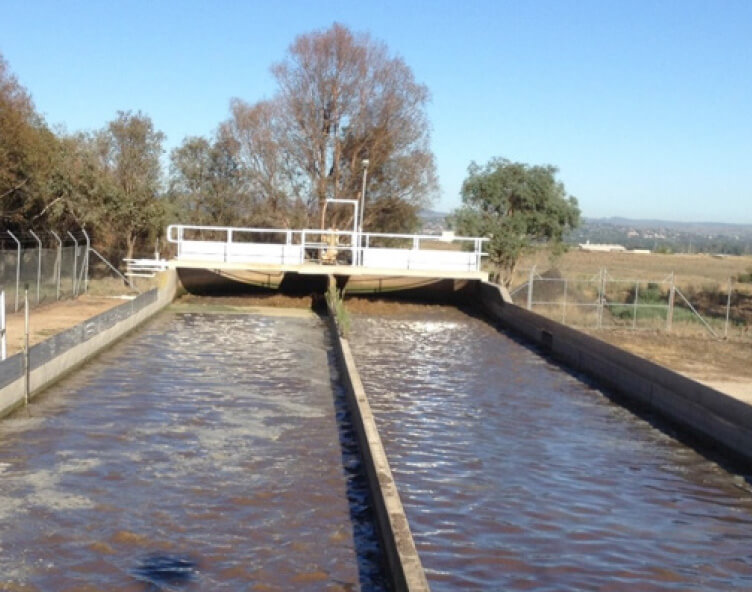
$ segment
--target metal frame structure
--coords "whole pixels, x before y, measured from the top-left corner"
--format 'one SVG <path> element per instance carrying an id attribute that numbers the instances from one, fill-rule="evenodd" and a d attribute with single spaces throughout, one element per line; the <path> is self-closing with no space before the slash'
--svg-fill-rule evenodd
<path id="1" fill-rule="evenodd" d="M 329 245 L 321 238 L 334 235 L 337 242 L 342 237 L 347 239 L 348 246 L 341 250 L 350 252 L 349 266 L 356 267 L 389 270 L 423 270 L 480 272 L 482 257 L 488 255 L 481 249 L 488 238 L 455 236 L 447 234 L 437 235 L 373 233 L 359 233 L 355 222 L 358 212 L 357 203 L 353 203 L 355 209 L 353 231 L 306 229 L 302 230 L 182 225 L 170 225 L 167 230 L 167 240 L 177 246 L 177 260 L 274 265 L 301 265 L 307 263 L 317 263 L 316 254 Z M 443 249 L 421 249 L 421 242 L 470 244 L 473 250 Z M 378 242 L 410 242 L 411 248 L 372 246 L 374 239 Z M 251 236 L 251 241 L 238 240 L 241 235 Z M 350 203 L 356 200 L 329 200 Z M 201 235 L 210 235 L 215 238 L 207 240 Z"/>

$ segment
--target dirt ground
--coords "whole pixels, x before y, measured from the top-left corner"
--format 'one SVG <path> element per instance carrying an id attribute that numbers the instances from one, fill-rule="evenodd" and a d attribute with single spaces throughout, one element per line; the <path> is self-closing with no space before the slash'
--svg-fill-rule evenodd
<path id="1" fill-rule="evenodd" d="M 728 394 L 750 403 L 752 386 L 751 371 L 753 360 L 750 340 L 739 339 L 719 340 L 706 337 L 676 335 L 657 331 L 632 331 L 603 330 L 586 332 L 597 338 L 635 354 L 641 356 Z"/>
<path id="2" fill-rule="evenodd" d="M 653 253 L 646 255 L 618 252 L 607 253 L 582 251 L 575 248 L 558 257 L 552 257 L 547 250 L 538 250 L 528 254 L 519 261 L 517 275 L 511 287 L 514 287 L 528 280 L 528 269 L 535 265 L 538 272 L 542 273 L 551 268 L 555 268 L 569 277 L 590 277 L 598 274 L 600 268 L 606 268 L 611 276 L 619 279 L 638 278 L 648 281 L 661 281 L 671 273 L 675 273 L 675 283 L 682 288 L 693 286 L 716 286 L 726 292 L 729 278 L 737 279 L 741 274 L 750 274 L 752 261 L 751 256 L 715 256 L 707 254 L 665 254 Z M 747 288 L 750 293 L 750 282 L 735 283 L 735 287 L 739 289 Z"/>
<path id="3" fill-rule="evenodd" d="M 47 338 L 63 331 L 124 302 L 124 297 L 110 297 L 83 295 L 74 300 L 62 300 L 31 309 L 29 315 L 29 340 L 31 346 Z M 7 352 L 9 356 L 21 351 L 24 345 L 24 311 L 20 311 L 6 316 Z"/>
<path id="4" fill-rule="evenodd" d="M 591 331 L 593 336 L 651 360 L 743 400 L 751 403 L 751 378 L 752 354 L 750 338 L 722 341 L 704 337 L 673 335 L 661 332 L 603 331 Z M 32 309 L 30 313 L 30 344 L 34 345 L 50 336 L 62 331 L 123 302 L 125 297 L 109 297 L 85 295 L 75 300 L 66 300 Z M 210 299 L 187 295 L 178 300 L 179 306 L 211 302 L 214 307 L 275 307 L 305 309 L 311 309 L 311 297 L 293 297 L 277 294 L 270 296 L 246 297 L 236 296 Z M 393 301 L 353 298 L 346 301 L 347 310 L 355 313 L 364 312 L 389 315 L 440 312 L 443 307 L 429 304 L 399 303 Z M 7 316 L 7 340 L 8 356 L 23 350 L 24 334 L 24 314 L 20 312 Z"/>

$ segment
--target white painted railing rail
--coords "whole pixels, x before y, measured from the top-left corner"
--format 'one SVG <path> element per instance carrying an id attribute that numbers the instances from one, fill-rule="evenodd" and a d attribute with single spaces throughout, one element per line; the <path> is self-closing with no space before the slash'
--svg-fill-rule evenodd
<path id="1" fill-rule="evenodd" d="M 360 233 L 349 231 L 305 229 L 301 230 L 183 225 L 170 225 L 167 230 L 167 240 L 177 246 L 177 260 L 275 265 L 300 265 L 306 263 L 341 263 L 357 267 L 378 269 L 455 271 L 480 272 L 481 258 L 487 255 L 482 250 L 486 238 L 457 236 L 447 232 L 440 235 L 369 233 Z M 469 245 L 473 250 L 463 250 L 463 245 Z"/>

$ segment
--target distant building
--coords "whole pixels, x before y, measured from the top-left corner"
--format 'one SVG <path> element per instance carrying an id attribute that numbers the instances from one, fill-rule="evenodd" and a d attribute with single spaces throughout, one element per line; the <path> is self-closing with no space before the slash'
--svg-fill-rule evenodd
<path id="1" fill-rule="evenodd" d="M 623 245 L 615 244 L 591 244 L 589 240 L 585 243 L 580 243 L 579 246 L 581 250 L 599 252 L 623 252 L 627 250 Z"/>

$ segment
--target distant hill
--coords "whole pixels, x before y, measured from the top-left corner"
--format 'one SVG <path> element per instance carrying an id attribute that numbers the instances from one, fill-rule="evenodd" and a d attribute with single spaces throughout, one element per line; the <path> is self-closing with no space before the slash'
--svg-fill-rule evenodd
<path id="1" fill-rule="evenodd" d="M 685 232 L 689 232 L 701 234 L 744 235 L 751 235 L 752 226 L 748 224 L 722 223 L 716 222 L 683 222 L 662 220 L 642 219 L 633 219 L 618 217 L 611 217 L 607 218 L 585 218 L 583 221 L 589 224 L 603 224 L 621 227 L 631 227 L 637 229 L 645 229 L 662 228 Z"/>
<path id="2" fill-rule="evenodd" d="M 620 217 L 608 218 L 582 218 L 581 226 L 565 236 L 565 242 L 575 244 L 588 242 L 621 244 L 630 249 L 649 249 L 653 251 L 674 252 L 700 252 L 730 254 L 750 254 L 753 237 L 753 225 L 712 222 L 685 222 L 645 219 L 632 219 Z M 446 228 L 445 220 L 449 213 L 431 210 L 424 210 L 419 213 L 422 224 L 422 232 L 437 233 Z"/>
<path id="3" fill-rule="evenodd" d="M 614 243 L 621 244 L 630 249 L 649 249 L 653 251 L 674 252 L 700 252 L 730 254 L 750 254 L 753 237 L 753 227 L 749 224 L 735 224 L 712 222 L 683 222 L 660 220 L 634 219 L 614 217 L 610 218 L 583 218 L 580 227 L 569 233 L 565 240 L 569 243 L 583 243 L 589 241 L 593 243 Z"/>

